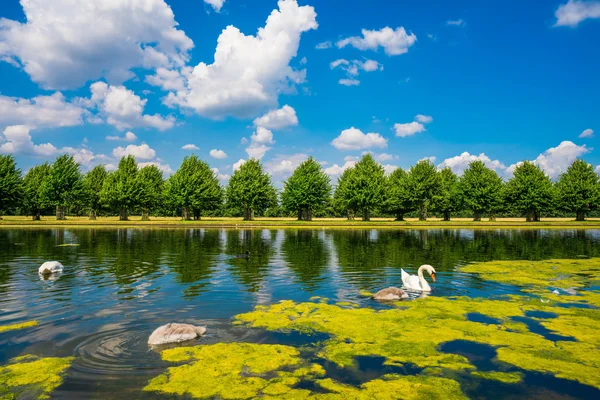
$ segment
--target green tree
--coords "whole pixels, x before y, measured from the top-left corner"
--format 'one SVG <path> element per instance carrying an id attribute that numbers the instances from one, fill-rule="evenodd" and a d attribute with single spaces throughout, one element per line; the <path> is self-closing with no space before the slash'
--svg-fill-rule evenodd
<path id="1" fill-rule="evenodd" d="M 0 155 L 0 213 L 5 212 L 17 206 L 18 203 L 22 197 L 23 191 L 21 173 L 20 169 L 17 168 L 15 158 L 10 155 Z"/>
<path id="2" fill-rule="evenodd" d="M 410 168 L 407 181 L 408 191 L 414 209 L 419 210 L 419 220 L 423 221 L 427 219 L 427 213 L 433 200 L 440 192 L 440 185 L 441 187 L 440 177 L 434 164 L 428 160 L 422 160 Z"/>
<path id="3" fill-rule="evenodd" d="M 226 190 L 226 196 L 229 207 L 238 208 L 242 210 L 244 220 L 254 220 L 254 211 L 262 211 L 277 203 L 277 193 L 271 182 L 269 174 L 264 172 L 261 164 L 258 160 L 251 158 L 233 173 Z"/>
<path id="4" fill-rule="evenodd" d="M 291 212 L 297 212 L 298 220 L 304 220 L 311 221 L 314 211 L 325 206 L 331 194 L 331 185 L 329 176 L 327 176 L 318 162 L 311 157 L 309 159 L 301 163 L 290 177 L 284 184 L 284 189 L 282 195 L 282 205 L 285 210 Z"/>
<path id="5" fill-rule="evenodd" d="M 552 183 L 550 179 L 539 167 L 528 161 L 526 161 L 515 168 L 514 175 L 507 183 L 504 189 L 504 195 L 506 200 L 506 204 L 516 211 L 525 215 L 528 222 L 539 221 L 541 212 L 546 211 L 553 205 L 554 196 Z"/>
<path id="6" fill-rule="evenodd" d="M 42 186 L 42 200 L 44 204 L 56 207 L 56 220 L 62 220 L 66 219 L 66 211 L 67 207 L 72 206 L 83 198 L 84 192 L 83 180 L 80 170 L 80 164 L 75 161 L 72 155 L 65 154 L 58 157 L 52 165 L 49 173 Z"/>
<path id="7" fill-rule="evenodd" d="M 490 213 L 490 218 L 493 219 L 493 212 L 499 208 L 501 201 L 503 182 L 496 172 L 486 167 L 482 161 L 478 160 L 470 163 L 463 175 L 459 180 L 459 191 L 462 202 L 466 208 L 473 211 L 475 221 L 480 221 L 483 213 L 486 212 Z"/>
<path id="8" fill-rule="evenodd" d="M 145 221 L 149 220 L 149 211 L 159 206 L 161 203 L 163 196 L 163 190 L 164 184 L 162 171 L 155 165 L 151 164 L 139 169 L 136 179 L 138 180 L 139 190 L 140 190 L 138 203 L 142 214 L 142 220 Z"/>
<path id="9" fill-rule="evenodd" d="M 135 209 L 139 204 L 139 199 L 141 191 L 139 182 L 137 179 L 138 168 L 136 160 L 133 156 L 129 155 L 121 158 L 117 170 L 109 174 L 105 180 L 100 195 L 101 201 L 108 206 L 119 211 L 120 220 L 128 220 L 129 211 Z"/>
<path id="10" fill-rule="evenodd" d="M 200 219 L 202 212 L 218 209 L 221 205 L 223 196 L 223 190 L 215 173 L 206 162 L 199 160 L 197 156 L 194 155 L 185 157 L 179 169 L 170 177 L 165 191 L 170 203 L 176 208 L 181 208 L 183 219 L 187 220 L 191 219 L 192 212 L 195 219 Z"/>
<path id="11" fill-rule="evenodd" d="M 438 172 L 440 184 L 440 189 L 433 199 L 433 208 L 443 214 L 443 221 L 449 221 L 451 213 L 459 209 L 460 204 L 460 200 L 458 184 L 458 178 L 450 168 L 447 167 Z"/>
<path id="12" fill-rule="evenodd" d="M 354 220 L 356 208 L 355 198 L 351 194 L 349 187 L 351 177 L 354 172 L 354 168 L 349 168 L 344 171 L 338 179 L 334 193 L 333 202 L 333 208 L 346 214 L 348 220 Z"/>
<path id="13" fill-rule="evenodd" d="M 584 221 L 587 212 L 600 208 L 600 185 L 598 176 L 594 171 L 593 166 L 582 160 L 577 159 L 571 164 L 565 173 L 560 176 L 556 186 L 559 200 L 559 207 L 565 211 L 576 212 L 576 221 Z"/>
<path id="14" fill-rule="evenodd" d="M 404 220 L 404 214 L 413 210 L 413 204 L 411 200 L 411 195 L 408 188 L 408 173 L 401 168 L 397 168 L 387 177 L 385 187 L 385 192 L 384 207 L 385 211 L 392 213 L 396 216 L 396 220 L 400 221 Z"/>
<path id="15" fill-rule="evenodd" d="M 84 201 L 85 206 L 89 209 L 89 220 L 96 220 L 97 212 L 101 210 L 103 205 L 100 197 L 104 182 L 108 176 L 108 173 L 103 165 L 98 165 L 85 174 L 83 182 L 84 182 L 84 188 L 85 192 Z"/>
<path id="16" fill-rule="evenodd" d="M 23 180 L 24 197 L 23 202 L 24 208 L 30 212 L 33 220 L 40 220 L 41 212 L 45 207 L 42 196 L 42 190 L 45 181 L 49 175 L 52 167 L 46 162 L 42 164 L 32 167 L 25 176 Z"/>
<path id="17" fill-rule="evenodd" d="M 347 193 L 352 199 L 351 203 L 356 205 L 357 209 L 362 210 L 362 221 L 369 221 L 371 212 L 376 207 L 382 205 L 384 198 L 384 185 L 386 180 L 384 170 L 382 166 L 374 160 L 371 154 L 366 154 L 354 167 L 349 180 Z"/>

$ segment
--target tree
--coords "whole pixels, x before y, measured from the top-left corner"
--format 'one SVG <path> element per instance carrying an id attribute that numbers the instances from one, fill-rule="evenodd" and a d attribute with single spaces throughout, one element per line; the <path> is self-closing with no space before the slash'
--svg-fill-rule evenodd
<path id="1" fill-rule="evenodd" d="M 42 195 L 42 190 L 45 181 L 49 175 L 51 170 L 50 164 L 48 162 L 32 167 L 25 176 L 23 180 L 23 190 L 24 194 L 23 203 L 24 207 L 31 213 L 33 220 L 40 220 L 41 212 L 45 207 Z"/>
<path id="2" fill-rule="evenodd" d="M 437 194 L 433 198 L 433 208 L 443 214 L 443 221 L 449 221 L 450 219 L 451 212 L 458 210 L 460 205 L 460 201 L 458 185 L 458 179 L 456 175 L 449 167 L 447 167 L 438 172 L 440 185 L 440 189 Z"/>
<path id="3" fill-rule="evenodd" d="M 325 173 L 319 163 L 310 156 L 309 159 L 301 163 L 295 170 L 288 180 L 284 184 L 284 190 L 282 194 L 282 205 L 285 210 L 298 213 L 298 220 L 304 220 L 311 221 L 314 210 L 323 207 L 327 202 L 331 194 L 331 186 L 330 179 Z"/>
<path id="4" fill-rule="evenodd" d="M 345 213 L 348 220 L 354 220 L 354 214 L 356 209 L 355 198 L 351 194 L 349 187 L 351 177 L 354 172 L 354 168 L 345 169 L 338 180 L 333 198 L 333 202 L 334 208 Z"/>
<path id="5" fill-rule="evenodd" d="M 182 209 L 182 215 L 183 219 L 187 220 L 191 219 L 191 213 L 193 213 L 195 219 L 200 219 L 202 212 L 218 209 L 222 202 L 223 194 L 223 190 L 215 173 L 206 162 L 199 160 L 197 156 L 194 155 L 185 157 L 179 169 L 169 178 L 166 191 L 167 197 L 174 207 Z"/>
<path id="6" fill-rule="evenodd" d="M 397 168 L 387 177 L 385 187 L 384 209 L 388 212 L 392 213 L 396 216 L 396 220 L 400 221 L 404 220 L 404 214 L 413 210 L 413 205 L 407 183 L 408 179 L 408 173 L 401 168 Z"/>
<path id="7" fill-rule="evenodd" d="M 84 201 L 85 205 L 89 210 L 89 220 L 96 220 L 97 212 L 101 210 L 103 205 L 100 197 L 104 182 L 108 176 L 108 173 L 103 165 L 98 165 L 92 169 L 92 170 L 85 174 L 83 182 L 84 182 L 84 188 L 85 194 Z"/>
<path id="8" fill-rule="evenodd" d="M 65 154 L 58 157 L 52 165 L 49 173 L 42 186 L 42 193 L 41 197 L 44 204 L 56 207 L 56 220 L 62 220 L 66 219 L 66 208 L 73 205 L 83 198 L 84 190 L 82 177 L 80 171 L 80 164 L 75 161 L 72 155 Z"/>
<path id="9" fill-rule="evenodd" d="M 117 170 L 109 174 L 104 182 L 100 196 L 102 203 L 119 210 L 120 220 L 128 220 L 129 211 L 138 206 L 140 193 L 140 185 L 137 179 L 138 168 L 136 160 L 133 156 L 129 155 L 121 158 Z"/>
<path id="10" fill-rule="evenodd" d="M 490 217 L 493 218 L 493 212 L 496 211 L 501 203 L 502 181 L 496 172 L 486 167 L 482 161 L 478 160 L 470 163 L 463 175 L 459 180 L 459 191 L 462 202 L 467 209 L 473 210 L 475 221 L 480 221 L 482 213 L 486 212 L 490 213 Z"/>
<path id="11" fill-rule="evenodd" d="M 233 174 L 229 182 L 226 192 L 227 202 L 230 207 L 236 207 L 242 210 L 244 220 L 254 220 L 254 211 L 261 211 L 266 209 L 277 202 L 277 193 L 271 182 L 269 174 L 264 172 L 261 163 L 257 160 L 252 158 L 247 161 L 238 169 Z"/>
<path id="12" fill-rule="evenodd" d="M 540 168 L 528 160 L 517 166 L 514 172 L 514 176 L 506 183 L 504 190 L 504 195 L 507 203 L 513 209 L 525 215 L 527 222 L 539 221 L 541 212 L 552 206 L 553 202 L 553 187 L 550 179 Z"/>
<path id="13" fill-rule="evenodd" d="M 439 194 L 441 182 L 435 166 L 430 160 L 422 160 L 410 168 L 407 181 L 408 191 L 414 209 L 419 210 L 419 220 L 423 221 L 427 219 L 427 212 L 434 197 Z"/>
<path id="14" fill-rule="evenodd" d="M 10 155 L 0 155 L 0 213 L 15 207 L 17 205 L 23 194 L 21 171 L 17 168 L 15 158 Z"/>
<path id="15" fill-rule="evenodd" d="M 136 177 L 139 188 L 139 194 L 138 203 L 142 213 L 142 220 L 145 221 L 149 220 L 149 211 L 159 205 L 162 199 L 164 182 L 162 173 L 156 165 L 151 164 L 146 166 L 145 166 L 139 170 Z"/>
<path id="16" fill-rule="evenodd" d="M 367 153 L 354 167 L 348 183 L 348 194 L 352 197 L 352 202 L 358 209 L 362 210 L 362 221 L 369 221 L 371 211 L 376 207 L 382 204 L 384 196 L 385 173 L 383 167 L 373 159 L 372 155 Z"/>
<path id="17" fill-rule="evenodd" d="M 600 208 L 600 185 L 598 176 L 594 171 L 593 166 L 582 160 L 577 159 L 571 164 L 565 173 L 560 176 L 556 186 L 559 200 L 559 207 L 565 211 L 576 212 L 576 221 L 584 221 L 587 212 Z"/>

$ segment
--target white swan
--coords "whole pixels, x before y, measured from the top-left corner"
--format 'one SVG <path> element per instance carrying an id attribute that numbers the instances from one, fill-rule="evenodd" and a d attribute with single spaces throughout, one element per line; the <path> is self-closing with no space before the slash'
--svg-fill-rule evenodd
<path id="1" fill-rule="evenodd" d="M 46 262 L 45 262 L 40 266 L 38 271 L 39 275 L 49 275 L 62 272 L 63 270 L 63 266 L 60 262 L 56 261 L 48 261 Z"/>
<path id="2" fill-rule="evenodd" d="M 192 340 L 202 335 L 206 332 L 206 328 L 201 326 L 195 326 L 188 324 L 170 323 L 157 328 L 150 336 L 148 342 L 149 345 L 160 345 L 170 343 L 177 343 Z"/>
<path id="3" fill-rule="evenodd" d="M 418 276 L 408 274 L 401 268 L 401 277 L 403 284 L 404 288 L 411 290 L 427 292 L 431 291 L 431 287 L 423 277 L 423 271 L 427 271 L 430 275 L 434 283 L 436 280 L 436 272 L 434 268 L 430 265 L 421 265 L 418 270 Z"/>

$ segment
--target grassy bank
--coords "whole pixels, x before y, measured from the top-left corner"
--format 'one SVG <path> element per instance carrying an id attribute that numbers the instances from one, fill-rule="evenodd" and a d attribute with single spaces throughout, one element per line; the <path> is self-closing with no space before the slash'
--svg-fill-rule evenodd
<path id="1" fill-rule="evenodd" d="M 570 218 L 545 218 L 540 222 L 530 223 L 521 218 L 500 218 L 495 221 L 484 220 L 478 223 L 466 218 L 459 218 L 448 221 L 433 218 L 426 221 L 419 221 L 415 219 L 408 219 L 404 221 L 395 221 L 390 218 L 374 218 L 367 223 L 359 220 L 351 221 L 341 218 L 318 218 L 310 222 L 296 220 L 292 218 L 258 218 L 253 221 L 244 221 L 240 218 L 212 217 L 206 217 L 198 221 L 183 221 L 179 218 L 173 217 L 155 217 L 148 221 L 142 221 L 140 216 L 132 216 L 129 221 L 119 221 L 117 217 L 100 217 L 95 221 L 91 221 L 86 217 L 71 217 L 63 221 L 58 221 L 53 217 L 42 217 L 42 221 L 32 221 L 30 217 L 12 216 L 5 216 L 0 222 L 0 228 L 29 227 L 128 227 L 169 228 L 201 227 L 206 228 L 337 228 L 341 229 L 381 228 L 411 229 L 450 228 L 495 229 L 510 228 L 530 229 L 541 228 L 567 228 L 600 229 L 600 218 L 590 219 L 580 223 Z"/>

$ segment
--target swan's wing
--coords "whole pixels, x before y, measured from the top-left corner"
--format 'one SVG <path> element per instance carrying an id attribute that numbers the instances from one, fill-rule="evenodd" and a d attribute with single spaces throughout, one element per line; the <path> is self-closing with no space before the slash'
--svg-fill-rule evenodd
<path id="1" fill-rule="evenodd" d="M 419 279 L 418 276 L 413 275 L 409 275 L 406 286 L 408 289 L 417 290 L 421 290 L 421 284 Z"/>
<path id="2" fill-rule="evenodd" d="M 408 281 L 409 277 L 410 279 L 410 274 L 409 274 L 406 272 L 401 268 L 401 279 L 403 283 L 404 286 L 407 287 Z"/>

